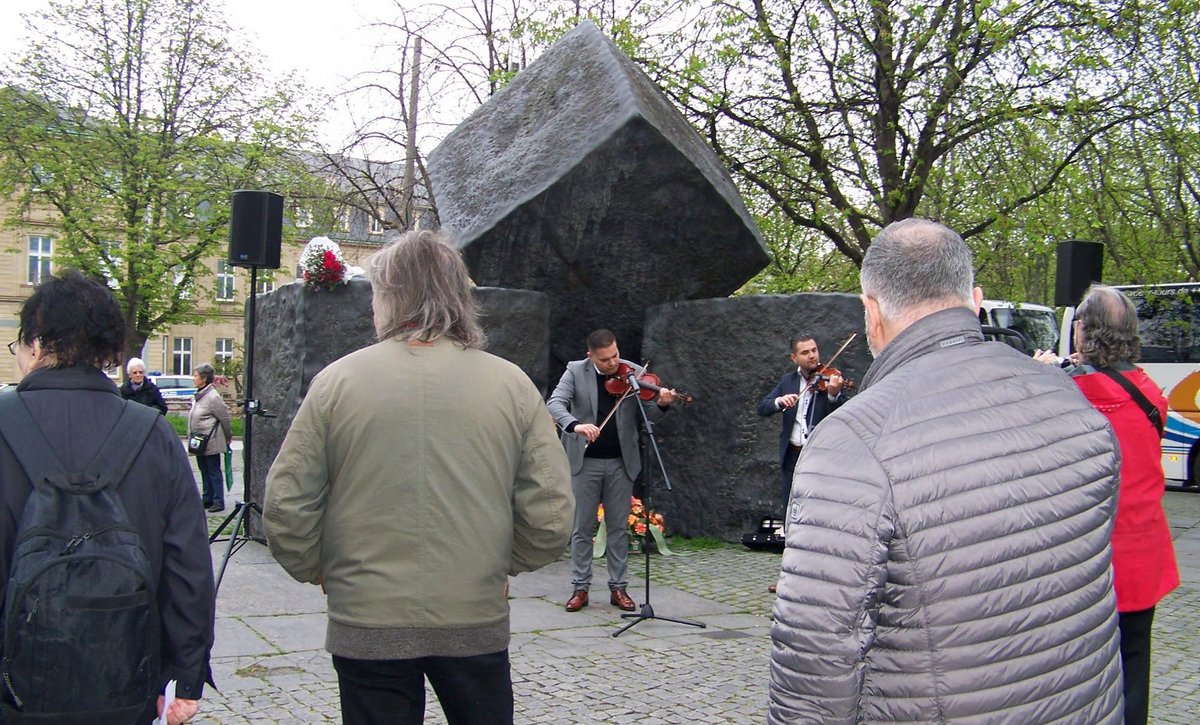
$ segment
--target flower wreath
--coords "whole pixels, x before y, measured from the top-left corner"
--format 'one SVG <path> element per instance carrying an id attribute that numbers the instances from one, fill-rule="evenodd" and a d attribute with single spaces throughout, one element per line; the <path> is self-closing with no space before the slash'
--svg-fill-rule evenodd
<path id="1" fill-rule="evenodd" d="M 345 282 L 347 268 L 338 244 L 326 237 L 316 237 L 307 243 L 301 255 L 300 261 L 304 282 L 307 288 L 313 290 L 330 290 Z"/>

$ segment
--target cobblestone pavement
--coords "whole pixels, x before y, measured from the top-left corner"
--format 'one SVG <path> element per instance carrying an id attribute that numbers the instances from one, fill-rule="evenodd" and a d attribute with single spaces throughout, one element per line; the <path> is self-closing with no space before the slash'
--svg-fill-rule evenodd
<path id="1" fill-rule="evenodd" d="M 655 615 L 704 623 L 705 629 L 663 620 L 642 620 L 617 638 L 611 635 L 626 623 L 604 595 L 603 561 L 598 562 L 591 606 L 576 614 L 562 610 L 569 593 L 569 562 L 563 559 L 543 570 L 512 579 L 512 667 L 518 723 L 632 723 L 652 720 L 664 723 L 740 723 L 765 721 L 771 596 L 765 588 L 778 575 L 779 555 L 725 544 L 716 549 L 688 551 L 683 556 L 651 556 L 651 602 Z M 336 678 L 324 647 L 324 601 L 317 588 L 292 582 L 272 561 L 264 546 L 251 542 L 232 556 L 218 598 L 218 624 L 213 666 L 220 692 L 208 691 L 196 723 L 283 723 L 340 722 Z M 1185 583 L 1158 606 L 1155 620 L 1152 722 L 1181 725 L 1200 722 L 1200 586 L 1200 494 L 1167 493 L 1167 505 Z M 435 697 L 429 693 L 426 723 L 445 723 Z M 631 577 L 630 593 L 639 604 L 645 601 L 644 579 Z M 643 557 L 630 557 L 630 574 L 642 573 Z M 215 565 L 225 553 L 225 544 L 214 544 Z"/>

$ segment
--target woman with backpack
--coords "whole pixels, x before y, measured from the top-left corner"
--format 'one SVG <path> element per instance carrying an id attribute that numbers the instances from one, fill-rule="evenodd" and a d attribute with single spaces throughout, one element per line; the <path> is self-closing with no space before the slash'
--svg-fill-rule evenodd
<path id="1" fill-rule="evenodd" d="M 8 345 L 24 376 L 14 392 L 0 392 L 0 599 L 4 604 L 0 635 L 4 674 L 0 688 L 0 722 L 85 722 L 107 725 L 145 725 L 163 706 L 163 688 L 174 679 L 176 696 L 166 722 L 177 725 L 195 716 L 206 680 L 210 680 L 209 659 L 214 637 L 214 586 L 205 517 L 195 510 L 196 483 L 175 431 L 158 411 L 124 400 L 103 369 L 122 358 L 126 329 L 120 308 L 107 287 L 72 270 L 57 276 L 45 277 L 20 310 L 18 338 Z"/>
<path id="2" fill-rule="evenodd" d="M 202 363 L 195 368 L 192 377 L 197 388 L 189 415 L 189 451 L 196 456 L 202 479 L 202 505 L 209 512 L 218 513 L 224 510 L 224 490 L 221 466 L 221 457 L 229 447 L 229 443 L 232 439 L 231 418 L 227 406 L 213 385 L 216 370 L 209 363 Z"/>

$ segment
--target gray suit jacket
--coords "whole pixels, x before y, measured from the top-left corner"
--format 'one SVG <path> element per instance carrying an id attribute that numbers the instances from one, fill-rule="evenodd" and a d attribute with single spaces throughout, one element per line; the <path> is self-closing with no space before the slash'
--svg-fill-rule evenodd
<path id="1" fill-rule="evenodd" d="M 589 359 L 568 362 L 565 372 L 547 402 L 547 408 L 562 431 L 561 438 L 574 476 L 581 470 L 587 439 L 565 430 L 573 422 L 600 424 L 596 414 L 598 404 L 595 377 L 597 371 Z M 630 479 L 636 479 L 641 470 L 637 436 L 637 421 L 640 416 L 635 409 L 633 400 L 625 400 L 607 425 L 616 425 L 624 464 Z M 661 419 L 667 412 L 655 403 L 637 400 L 647 412 L 648 417 L 652 422 Z M 642 367 L 630 361 L 621 359 L 640 373 Z"/>

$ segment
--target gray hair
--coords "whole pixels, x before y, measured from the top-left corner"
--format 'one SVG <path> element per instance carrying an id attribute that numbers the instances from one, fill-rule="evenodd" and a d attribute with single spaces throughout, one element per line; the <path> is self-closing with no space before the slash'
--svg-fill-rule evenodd
<path id="1" fill-rule="evenodd" d="M 146 366 L 143 360 L 137 357 L 128 358 L 126 365 L 126 373 L 130 375 L 135 367 L 141 367 L 144 373 L 146 370 Z"/>
<path id="2" fill-rule="evenodd" d="M 1108 367 L 1117 362 L 1134 363 L 1140 356 L 1140 343 L 1137 310 L 1132 301 L 1119 290 L 1103 285 L 1092 285 L 1085 294 L 1076 312 L 1076 320 L 1082 324 L 1082 341 L 1079 352 L 1083 361 L 1097 367 Z"/>
<path id="3" fill-rule="evenodd" d="M 199 375 L 204 379 L 205 385 L 212 385 L 215 375 L 215 369 L 210 363 L 201 363 L 195 367 L 194 372 Z"/>
<path id="4" fill-rule="evenodd" d="M 876 300 L 884 317 L 893 320 L 933 303 L 970 306 L 973 301 L 974 280 L 971 251 L 957 233 L 942 224 L 927 219 L 911 218 L 891 223 L 877 235 L 865 254 L 860 273 L 862 293 Z"/>
<path id="5" fill-rule="evenodd" d="M 416 230 L 403 233 L 369 259 L 369 275 L 373 290 L 373 302 L 377 337 L 380 341 L 391 339 L 431 342 L 444 337 L 466 348 L 482 349 L 487 341 L 478 320 L 478 312 L 471 290 L 472 284 L 462 257 L 445 233 L 428 230 Z"/>

